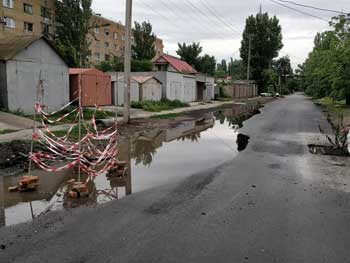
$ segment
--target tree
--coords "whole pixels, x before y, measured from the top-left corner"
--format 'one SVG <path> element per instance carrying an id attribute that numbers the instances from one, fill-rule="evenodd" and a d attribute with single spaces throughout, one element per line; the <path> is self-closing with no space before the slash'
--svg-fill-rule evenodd
<path id="1" fill-rule="evenodd" d="M 244 67 L 242 60 L 236 60 L 238 59 L 233 60 L 231 57 L 229 64 L 228 65 L 228 73 L 232 78 L 236 80 L 243 79 L 245 78 L 246 70 Z"/>
<path id="2" fill-rule="evenodd" d="M 263 74 L 265 70 L 270 68 L 272 64 L 273 58 L 277 57 L 279 50 L 283 47 L 281 27 L 278 18 L 275 16 L 271 18 L 269 17 L 268 13 L 259 13 L 255 16 L 252 15 L 246 19 L 246 23 L 241 44 L 240 53 L 244 66 L 247 67 L 248 63 L 249 43 L 251 37 L 251 58 L 250 62 L 251 68 L 251 77 L 258 82 L 259 88 L 261 90 L 265 90 L 268 84 L 264 81 Z"/>
<path id="3" fill-rule="evenodd" d="M 156 37 L 154 33 L 152 31 L 152 26 L 150 22 L 145 21 L 141 24 L 135 21 L 135 27 L 133 31 L 134 41 L 134 43 L 132 47 L 132 55 L 133 59 L 142 61 L 143 60 L 150 60 L 154 58 L 156 54 L 155 47 L 155 43 Z"/>
<path id="4" fill-rule="evenodd" d="M 199 69 L 196 69 L 199 71 L 205 74 L 212 76 L 214 76 L 216 67 L 216 60 L 214 56 L 211 56 L 207 54 L 205 54 L 205 55 L 199 58 Z"/>
<path id="5" fill-rule="evenodd" d="M 226 60 L 224 58 L 221 62 L 220 68 L 224 71 L 227 72 L 228 71 L 227 64 Z"/>
<path id="6" fill-rule="evenodd" d="M 121 72 L 124 71 L 124 64 L 122 59 L 117 57 L 115 57 L 111 60 L 107 61 L 101 61 L 97 66 L 96 64 L 96 68 L 104 72 L 113 71 Z M 131 71 L 134 72 L 147 72 L 152 71 L 153 67 L 153 63 L 149 60 L 136 60 L 132 59 L 131 64 Z"/>
<path id="7" fill-rule="evenodd" d="M 313 50 L 309 55 L 305 62 L 299 68 L 298 74 L 302 77 L 302 86 L 304 87 L 307 94 L 317 98 L 328 96 L 338 100 L 345 99 L 347 105 L 350 105 L 350 30 L 350 14 L 345 15 L 340 15 L 334 18 L 330 24 L 334 29 L 316 34 L 314 42 L 315 45 Z"/>
<path id="8" fill-rule="evenodd" d="M 89 47 L 90 43 L 87 37 L 90 29 L 90 19 L 92 15 L 92 11 L 91 6 L 92 0 L 69 0 L 61 1 L 55 0 L 56 10 L 56 23 L 57 23 L 54 41 L 60 54 L 64 57 L 67 63 L 71 67 L 85 67 L 87 63 L 87 59 L 90 54 Z"/>
<path id="9" fill-rule="evenodd" d="M 200 53 L 202 52 L 202 48 L 200 45 L 200 43 L 197 43 L 193 42 L 192 44 L 188 44 L 188 45 L 185 43 L 182 44 L 178 43 L 178 49 L 176 52 L 180 57 L 181 59 L 185 61 L 192 66 L 197 70 L 200 71 Z"/>

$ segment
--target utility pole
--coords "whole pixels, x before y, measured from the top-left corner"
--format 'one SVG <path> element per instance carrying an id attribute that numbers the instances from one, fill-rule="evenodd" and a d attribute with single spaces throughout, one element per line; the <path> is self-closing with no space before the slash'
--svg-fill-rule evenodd
<path id="1" fill-rule="evenodd" d="M 132 12 L 132 0 L 126 0 L 126 17 L 125 21 L 126 35 L 125 42 L 124 63 L 124 82 L 125 80 L 124 87 L 124 115 L 123 113 L 125 123 L 129 123 L 130 121 L 130 90 L 131 84 L 130 80 L 131 70 L 131 34 Z"/>
<path id="2" fill-rule="evenodd" d="M 252 34 L 249 34 L 249 45 L 248 56 L 247 71 L 247 80 L 250 80 L 250 69 L 251 53 L 251 46 L 252 38 Z"/>

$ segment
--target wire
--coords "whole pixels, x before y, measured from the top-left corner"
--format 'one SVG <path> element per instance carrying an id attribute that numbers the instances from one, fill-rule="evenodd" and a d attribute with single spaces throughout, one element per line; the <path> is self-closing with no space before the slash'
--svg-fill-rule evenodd
<path id="1" fill-rule="evenodd" d="M 303 11 L 289 6 L 281 3 L 274 0 L 268 0 L 278 5 L 280 5 L 287 8 L 303 14 L 311 17 L 319 19 L 324 21 L 328 22 L 330 21 L 326 19 L 315 15 L 313 15 Z"/>
<path id="2" fill-rule="evenodd" d="M 221 22 L 230 29 L 234 31 L 235 32 L 240 33 L 237 29 L 230 24 L 225 21 L 222 17 L 215 13 L 214 8 L 210 7 L 205 1 L 201 0 L 200 0 L 208 11 Z"/>
<path id="3" fill-rule="evenodd" d="M 292 1 L 282 0 L 275 0 L 281 2 L 288 3 L 299 6 L 308 8 L 322 11 L 331 12 L 341 14 L 345 14 L 345 12 L 334 10 L 322 8 L 317 7 L 309 5 L 300 4 Z"/>

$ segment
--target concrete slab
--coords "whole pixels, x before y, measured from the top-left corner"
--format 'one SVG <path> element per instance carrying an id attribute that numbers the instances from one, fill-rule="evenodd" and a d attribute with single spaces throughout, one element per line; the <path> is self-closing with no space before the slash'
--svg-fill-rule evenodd
<path id="1" fill-rule="evenodd" d="M 9 129 L 11 130 L 15 130 L 28 129 L 33 128 L 34 123 L 33 120 L 23 117 L 9 113 L 0 111 L 0 131 L 3 130 Z M 39 125 L 39 123 L 36 124 Z"/>

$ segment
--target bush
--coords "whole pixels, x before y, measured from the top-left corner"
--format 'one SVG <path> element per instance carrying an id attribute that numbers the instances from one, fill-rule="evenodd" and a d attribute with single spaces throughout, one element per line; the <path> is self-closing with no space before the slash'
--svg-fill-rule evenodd
<path id="1" fill-rule="evenodd" d="M 184 103 L 178 100 L 173 100 L 163 99 L 159 101 L 148 100 L 144 101 L 132 102 L 131 105 L 132 108 L 136 108 L 146 110 L 144 111 L 159 112 L 165 110 L 171 110 L 176 108 L 187 107 L 190 105 L 188 103 Z"/>

